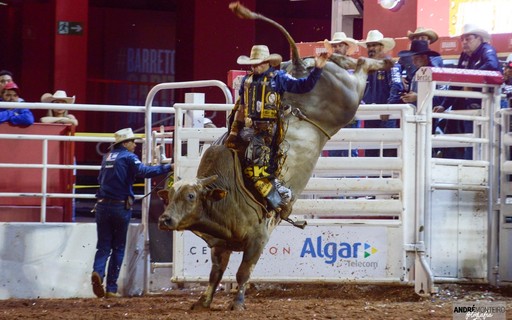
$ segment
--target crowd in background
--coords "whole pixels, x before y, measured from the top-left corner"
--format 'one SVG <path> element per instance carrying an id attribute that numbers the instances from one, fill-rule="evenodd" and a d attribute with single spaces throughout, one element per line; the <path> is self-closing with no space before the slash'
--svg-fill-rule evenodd
<path id="1" fill-rule="evenodd" d="M 369 76 L 362 104 L 373 104 L 416 103 L 416 97 L 417 85 L 414 81 L 414 73 L 422 66 L 443 67 L 443 60 L 438 53 L 429 49 L 429 45 L 438 40 L 438 35 L 433 29 L 418 27 L 414 32 L 408 31 L 407 36 L 411 41 L 410 49 L 398 53 L 399 59 L 390 71 L 379 71 Z M 502 72 L 504 77 L 504 84 L 502 88 L 505 98 L 502 102 L 502 107 L 510 107 L 510 100 L 512 96 L 512 55 L 509 56 L 504 64 L 500 63 L 496 51 L 490 42 L 490 34 L 485 30 L 475 25 L 467 24 L 463 28 L 460 38 L 463 51 L 460 56 L 456 67 L 464 69 L 491 70 Z M 390 58 L 387 53 L 395 47 L 394 39 L 386 37 L 377 30 L 369 30 L 366 39 L 358 41 L 348 37 L 342 32 L 336 32 L 330 42 L 335 53 L 349 56 L 356 51 L 357 45 L 366 48 L 368 57 L 376 59 Z M 12 72 L 5 70 L 0 70 L 0 101 L 13 102 L 25 102 L 21 95 L 21 90 L 14 80 Z M 17 108 L 0 108 L 0 124 L 6 122 L 16 126 L 28 126 L 34 123 L 34 117 L 31 111 L 21 106 Z M 472 99 L 435 99 L 433 112 L 441 112 L 462 109 L 473 109 L 479 107 L 479 102 Z M 48 109 L 47 115 L 38 120 L 43 123 L 67 123 L 77 126 L 79 121 L 66 110 L 60 108 Z M 448 121 L 439 125 L 436 132 L 455 133 L 468 133 L 472 131 L 468 124 L 461 121 Z M 75 96 L 68 96 L 64 90 L 57 90 L 54 94 L 46 93 L 42 95 L 40 102 L 51 103 L 65 103 L 70 104 L 75 102 Z M 397 126 L 396 120 L 390 120 L 386 115 L 382 115 L 380 120 L 366 122 L 364 127 L 371 127 L 392 128 Z M 349 126 L 357 127 L 361 125 L 356 121 L 352 121 Z M 458 88 L 463 91 L 468 88 Z"/>
<path id="2" fill-rule="evenodd" d="M 21 104 L 19 108 L 10 108 L 0 107 L 0 124 L 4 123 L 8 123 L 15 126 L 31 126 L 34 122 L 34 116 L 30 109 L 24 108 Z M 20 88 L 13 79 L 13 74 L 7 70 L 0 70 L 0 102 L 26 102 L 21 96 L 21 92 Z M 78 126 L 78 121 L 74 115 L 68 113 L 68 111 L 59 107 L 48 109 L 47 116 L 41 118 L 39 122 L 46 123 L 68 123 L 74 126 Z M 75 101 L 75 96 L 68 97 L 65 91 L 61 90 L 58 90 L 54 93 L 46 93 L 42 95 L 40 102 L 47 103 L 60 103 L 73 104 Z"/>
<path id="3" fill-rule="evenodd" d="M 429 45 L 437 41 L 439 37 L 433 29 L 419 27 L 414 31 L 408 31 L 407 36 L 411 42 L 408 50 L 398 52 L 398 59 L 390 70 L 382 70 L 369 74 L 364 95 L 361 104 L 388 104 L 407 103 L 417 105 L 417 89 L 418 85 L 415 80 L 415 73 L 422 67 L 443 67 L 443 60 L 439 53 L 430 49 Z M 512 94 L 512 54 L 508 58 L 504 65 L 500 62 L 495 48 L 490 44 L 491 36 L 487 31 L 474 24 L 465 24 L 460 37 L 462 49 L 456 68 L 463 69 L 496 71 L 503 73 L 504 81 L 502 89 L 507 95 L 507 99 L 503 99 L 502 107 L 510 107 L 509 101 Z M 335 34 L 330 42 L 335 53 L 343 55 L 350 55 L 349 49 L 357 45 L 367 49 L 367 57 L 375 59 L 391 59 L 389 53 L 395 46 L 394 39 L 384 36 L 379 30 L 369 30 L 366 39 L 358 41 L 347 37 L 342 31 Z M 439 113 L 453 110 L 476 109 L 481 109 L 481 100 L 467 98 L 433 97 L 433 112 Z M 445 120 L 433 124 L 433 133 L 447 133 L 452 134 L 473 132 L 473 125 L 472 121 Z M 379 120 L 371 120 L 364 123 L 364 128 L 398 128 L 397 120 L 389 119 L 389 115 L 381 115 Z M 471 159 L 471 148 L 453 148 L 447 151 L 443 157 L 461 159 Z M 382 157 L 396 157 L 396 150 L 388 149 L 383 151 Z M 380 156 L 380 150 L 366 150 L 365 156 Z M 451 87 L 450 90 L 476 91 L 480 89 L 476 88 Z M 447 89 L 447 87 L 439 87 L 438 89 Z"/>

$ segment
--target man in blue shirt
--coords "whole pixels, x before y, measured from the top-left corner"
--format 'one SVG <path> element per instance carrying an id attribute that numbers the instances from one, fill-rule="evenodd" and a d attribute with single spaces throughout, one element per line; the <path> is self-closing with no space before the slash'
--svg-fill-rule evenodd
<path id="1" fill-rule="evenodd" d="M 134 194 L 132 186 L 135 181 L 136 177 L 149 178 L 170 172 L 173 167 L 169 164 L 154 166 L 145 166 L 134 152 L 136 147 L 135 138 L 131 128 L 120 129 L 115 134 L 115 141 L 110 152 L 103 159 L 98 179 L 100 187 L 96 195 L 97 201 L 95 208 L 98 240 L 91 279 L 93 291 L 96 296 L 110 298 L 119 297 L 117 281 L 124 256 L 127 232 L 132 213 L 132 206 L 134 198 Z M 106 273 L 107 274 L 106 293 L 102 283 Z M 107 259 L 109 261 L 107 273 L 106 271 Z"/>
<path id="2" fill-rule="evenodd" d="M 29 109 L 23 108 L 0 108 L 0 124 L 6 122 L 7 122 L 15 126 L 28 126 L 34 124 L 34 117 L 32 113 Z M 19 88 L 13 81 L 7 83 L 4 87 L 1 92 L 2 101 L 7 102 L 20 102 L 19 93 Z"/>
<path id="3" fill-rule="evenodd" d="M 496 50 L 489 42 L 491 38 L 490 34 L 485 30 L 475 25 L 469 24 L 465 24 L 460 39 L 462 46 L 462 52 L 459 58 L 457 66 L 458 69 L 501 71 L 501 65 L 497 56 Z M 481 109 L 481 100 L 472 98 L 461 98 L 447 97 L 442 104 L 434 107 L 434 112 L 442 112 L 451 107 L 451 110 Z M 445 125 L 444 132 L 449 134 L 468 133 L 473 133 L 473 121 L 447 120 Z M 447 158 L 464 159 L 472 159 L 472 147 L 465 148 L 450 148 L 443 156 Z M 452 90 L 460 90 L 477 91 L 482 90 L 477 88 L 469 88 L 453 87 Z"/>
<path id="4" fill-rule="evenodd" d="M 365 104 L 394 104 L 401 103 L 400 94 L 403 90 L 403 85 L 401 79 L 401 74 L 400 67 L 397 62 L 390 70 L 379 70 L 368 75 L 366 89 L 362 101 Z M 395 41 L 391 38 L 384 37 L 382 33 L 377 30 L 370 30 L 365 41 L 360 41 L 359 44 L 367 49 L 369 58 L 378 59 L 383 59 L 388 58 L 387 53 L 395 47 Z M 397 128 L 397 120 L 393 119 L 389 119 L 389 115 L 381 114 L 379 120 L 367 120 L 363 123 L 365 128 Z M 396 150 L 390 149 L 383 149 L 383 156 L 388 157 L 396 157 Z M 365 150 L 365 156 L 378 157 L 380 154 L 380 150 Z"/>

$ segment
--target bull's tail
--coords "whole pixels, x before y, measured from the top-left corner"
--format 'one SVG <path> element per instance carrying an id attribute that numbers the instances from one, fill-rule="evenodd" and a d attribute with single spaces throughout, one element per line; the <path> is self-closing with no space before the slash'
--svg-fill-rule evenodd
<path id="1" fill-rule="evenodd" d="M 229 8 L 239 17 L 243 19 L 251 19 L 255 20 L 257 19 L 262 20 L 269 23 L 274 26 L 281 31 L 286 38 L 289 44 L 291 49 L 292 61 L 293 65 L 305 71 L 305 67 L 299 56 L 298 49 L 294 40 L 284 27 L 278 23 L 260 14 L 253 12 L 244 6 L 237 1 L 230 3 Z"/>

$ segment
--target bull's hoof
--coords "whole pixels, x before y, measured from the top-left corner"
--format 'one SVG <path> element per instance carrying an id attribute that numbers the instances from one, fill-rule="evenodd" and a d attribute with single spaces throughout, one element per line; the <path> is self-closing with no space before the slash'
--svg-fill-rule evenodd
<path id="1" fill-rule="evenodd" d="M 246 307 L 244 303 L 234 302 L 233 302 L 230 307 L 230 310 L 235 311 L 242 311 L 246 310 Z"/>
<path id="2" fill-rule="evenodd" d="M 197 301 L 191 306 L 190 310 L 199 311 L 206 310 L 210 310 L 210 306 L 208 305 L 204 305 L 201 301 Z"/>

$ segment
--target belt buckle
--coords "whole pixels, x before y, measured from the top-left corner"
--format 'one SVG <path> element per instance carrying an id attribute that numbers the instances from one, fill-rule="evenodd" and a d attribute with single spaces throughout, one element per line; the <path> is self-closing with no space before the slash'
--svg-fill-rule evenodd
<path id="1" fill-rule="evenodd" d="M 266 121 L 258 120 L 256 121 L 254 121 L 254 125 L 256 128 L 257 129 L 262 131 L 263 130 L 267 130 L 270 126 L 270 121 Z"/>

